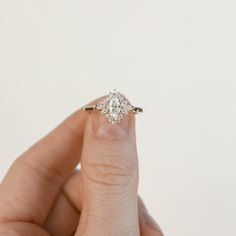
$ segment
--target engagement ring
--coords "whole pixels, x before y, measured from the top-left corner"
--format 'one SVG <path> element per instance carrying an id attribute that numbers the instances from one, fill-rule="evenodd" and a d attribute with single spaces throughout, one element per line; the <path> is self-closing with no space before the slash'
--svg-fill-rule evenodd
<path id="1" fill-rule="evenodd" d="M 102 112 L 100 113 L 105 116 L 108 120 L 108 121 L 114 125 L 120 121 L 126 114 L 127 116 L 129 112 L 134 112 L 132 113 L 137 114 L 144 111 L 143 110 L 142 108 L 131 105 L 129 101 L 118 91 L 116 90 L 111 91 L 108 96 L 95 105 L 89 105 L 84 107 L 83 110 L 86 111 L 98 110 Z"/>

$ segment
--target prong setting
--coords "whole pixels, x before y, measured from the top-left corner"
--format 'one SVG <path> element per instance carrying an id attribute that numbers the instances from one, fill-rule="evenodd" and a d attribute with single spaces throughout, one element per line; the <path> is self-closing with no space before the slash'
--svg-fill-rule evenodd
<path id="1" fill-rule="evenodd" d="M 133 106 L 130 103 L 119 91 L 115 90 L 114 90 L 110 92 L 108 96 L 103 99 L 96 105 L 88 105 L 84 107 L 83 108 L 84 111 L 91 111 L 96 110 L 100 111 L 101 114 L 105 116 L 110 123 L 114 125 L 121 121 L 131 110 L 134 114 L 137 114 L 143 112 L 143 109 L 139 107 Z"/>
<path id="2" fill-rule="evenodd" d="M 129 114 L 127 113 L 133 109 L 133 107 L 129 102 L 119 91 L 115 90 L 112 90 L 106 98 L 97 104 L 96 109 L 101 111 L 101 114 L 105 116 L 111 124 L 115 125 L 116 124 L 126 115 L 127 115 Z"/>

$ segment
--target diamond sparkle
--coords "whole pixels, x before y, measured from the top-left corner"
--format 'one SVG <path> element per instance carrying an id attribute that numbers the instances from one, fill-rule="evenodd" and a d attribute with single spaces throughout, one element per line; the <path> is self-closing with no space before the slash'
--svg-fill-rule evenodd
<path id="1" fill-rule="evenodd" d="M 105 99 L 98 103 L 96 108 L 101 111 L 101 115 L 102 113 L 108 120 L 110 122 L 114 125 L 120 121 L 125 115 L 128 115 L 128 112 L 132 110 L 133 108 L 131 104 L 129 102 L 119 91 L 115 90 L 113 90 L 113 91 L 109 93 L 109 96 L 105 98 Z"/>

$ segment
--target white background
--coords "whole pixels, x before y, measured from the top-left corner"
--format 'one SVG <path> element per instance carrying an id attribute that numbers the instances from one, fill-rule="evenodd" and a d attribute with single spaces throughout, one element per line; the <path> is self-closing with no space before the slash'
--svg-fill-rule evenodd
<path id="1" fill-rule="evenodd" d="M 42 0 L 38 1 L 26 0 L 0 0 L 0 179 L 4 176 L 8 168 L 15 158 L 72 112 L 91 100 L 108 92 L 115 87 L 130 98 L 131 102 L 144 107 L 145 113 L 137 117 L 137 130 L 140 165 L 140 191 L 150 211 L 158 221 L 166 235 L 183 236 L 196 236 L 205 235 L 209 236 L 236 235 L 235 221 L 236 215 L 236 89 L 236 1 L 222 0 L 200 0 L 196 1 L 182 0 L 169 0 L 165 1 L 151 0 Z"/>

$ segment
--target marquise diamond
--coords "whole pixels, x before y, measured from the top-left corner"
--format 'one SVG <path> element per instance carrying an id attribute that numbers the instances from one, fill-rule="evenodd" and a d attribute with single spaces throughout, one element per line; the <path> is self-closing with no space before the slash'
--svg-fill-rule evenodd
<path id="1" fill-rule="evenodd" d="M 98 109 L 96 110 L 101 110 L 101 114 L 105 115 L 105 116 L 108 120 L 110 122 L 114 125 L 120 121 L 124 116 L 128 114 L 128 112 L 132 110 L 133 108 L 131 104 L 129 102 L 119 91 L 115 90 L 114 90 L 108 94 L 110 95 L 97 104 L 96 108 Z"/>

